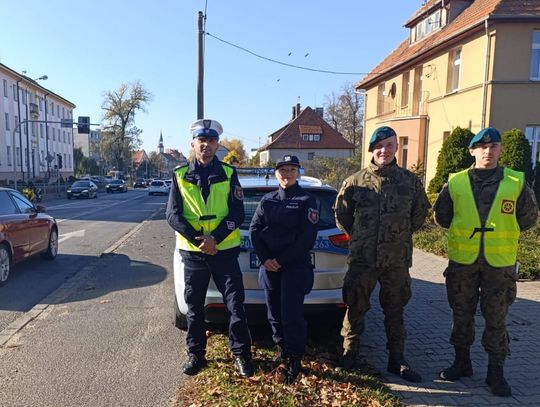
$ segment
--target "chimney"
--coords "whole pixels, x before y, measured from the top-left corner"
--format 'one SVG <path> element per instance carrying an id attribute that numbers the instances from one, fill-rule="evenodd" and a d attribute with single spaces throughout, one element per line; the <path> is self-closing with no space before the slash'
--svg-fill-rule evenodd
<path id="1" fill-rule="evenodd" d="M 296 117 L 296 107 L 294 106 L 292 106 L 292 119 L 290 120 L 294 120 Z"/>
<path id="2" fill-rule="evenodd" d="M 296 106 L 296 117 L 298 117 L 300 113 L 301 109 L 300 103 L 297 103 Z"/>

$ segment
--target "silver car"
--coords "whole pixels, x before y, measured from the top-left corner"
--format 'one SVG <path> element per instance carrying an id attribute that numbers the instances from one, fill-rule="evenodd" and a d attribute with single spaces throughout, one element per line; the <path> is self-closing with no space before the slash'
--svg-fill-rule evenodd
<path id="1" fill-rule="evenodd" d="M 324 323 L 341 323 L 346 306 L 343 302 L 342 295 L 343 280 L 346 270 L 346 258 L 348 254 L 348 243 L 349 237 L 336 227 L 333 209 L 332 208 L 338 191 L 313 177 L 302 176 L 299 181 L 300 185 L 316 198 L 320 216 L 318 237 L 311 252 L 315 275 L 313 288 L 304 300 L 304 312 L 309 322 Z M 245 291 L 245 307 L 249 324 L 266 323 L 266 311 L 264 291 L 258 286 L 258 275 L 259 263 L 249 236 L 249 225 L 259 202 L 264 195 L 278 187 L 275 177 L 240 177 L 240 182 L 243 188 L 244 194 L 245 220 L 241 227 L 241 251 L 238 262 L 242 271 Z M 187 328 L 186 316 L 187 308 L 184 298 L 184 269 L 178 249 L 174 249 L 175 326 L 183 330 Z M 220 293 L 211 279 L 206 298 L 205 305 L 206 321 L 212 323 L 226 323 L 229 317 Z"/>

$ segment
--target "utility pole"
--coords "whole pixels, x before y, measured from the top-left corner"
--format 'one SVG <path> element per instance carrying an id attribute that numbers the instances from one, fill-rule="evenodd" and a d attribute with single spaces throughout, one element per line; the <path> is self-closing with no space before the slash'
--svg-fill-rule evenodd
<path id="1" fill-rule="evenodd" d="M 198 14 L 198 77 L 197 110 L 197 119 L 204 119 L 204 31 L 203 27 L 204 19 L 203 11 L 199 11 Z"/>

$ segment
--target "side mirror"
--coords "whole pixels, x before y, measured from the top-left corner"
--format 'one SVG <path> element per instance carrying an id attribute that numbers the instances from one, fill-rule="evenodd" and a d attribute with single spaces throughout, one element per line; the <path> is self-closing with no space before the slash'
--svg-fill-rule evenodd
<path id="1" fill-rule="evenodd" d="M 42 205 L 36 205 L 35 207 L 37 212 L 40 213 L 42 213 L 46 212 L 46 207 Z"/>

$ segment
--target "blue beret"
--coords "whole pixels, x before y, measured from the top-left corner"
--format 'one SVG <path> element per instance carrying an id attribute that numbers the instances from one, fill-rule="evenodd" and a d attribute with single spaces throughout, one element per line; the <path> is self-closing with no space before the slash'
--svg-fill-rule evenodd
<path id="1" fill-rule="evenodd" d="M 483 129 L 472 138 L 469 144 L 469 148 L 474 148 L 476 144 L 483 144 L 490 143 L 501 142 L 501 138 L 500 134 L 498 130 L 492 127 L 488 127 Z"/>
<path id="2" fill-rule="evenodd" d="M 369 142 L 369 147 L 368 151 L 371 152 L 374 150 L 375 145 L 378 142 L 387 138 L 397 136 L 396 132 L 390 127 L 386 126 L 384 126 L 376 129 L 373 133 Z"/>
<path id="3" fill-rule="evenodd" d="M 196 121 L 191 125 L 190 129 L 193 138 L 201 137 L 208 138 L 219 138 L 223 131 L 221 124 L 215 120 L 205 119 L 201 119 Z"/>
<path id="4" fill-rule="evenodd" d="M 282 166 L 286 165 L 290 165 L 298 167 L 300 167 L 300 163 L 298 157 L 297 157 L 293 155 L 284 155 L 282 159 L 276 164 L 276 169 L 277 169 Z"/>

